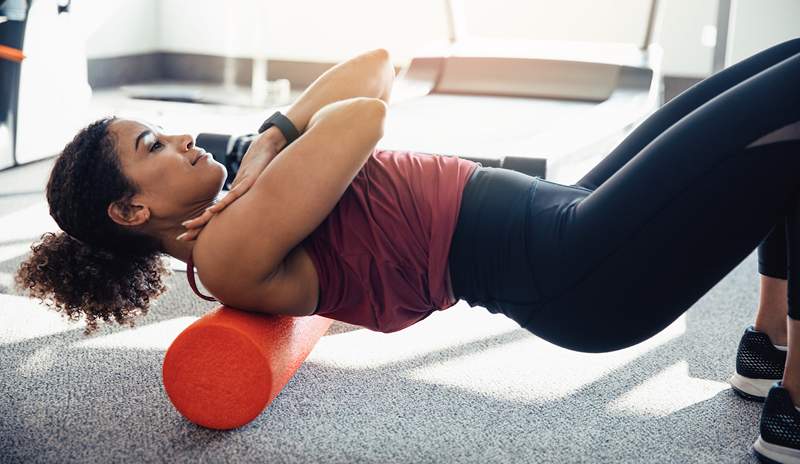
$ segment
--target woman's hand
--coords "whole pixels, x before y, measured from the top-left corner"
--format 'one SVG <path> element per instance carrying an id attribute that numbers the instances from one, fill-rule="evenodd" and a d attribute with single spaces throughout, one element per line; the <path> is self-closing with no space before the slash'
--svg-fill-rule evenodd
<path id="1" fill-rule="evenodd" d="M 214 215 L 224 209 L 247 192 L 261 173 L 276 155 L 278 151 L 276 145 L 267 137 L 265 137 L 266 132 L 259 135 L 251 144 L 243 157 L 239 168 L 228 193 L 215 204 L 207 208 L 201 215 L 181 223 L 188 230 L 177 237 L 176 240 L 189 241 L 195 240 L 204 227 Z"/>

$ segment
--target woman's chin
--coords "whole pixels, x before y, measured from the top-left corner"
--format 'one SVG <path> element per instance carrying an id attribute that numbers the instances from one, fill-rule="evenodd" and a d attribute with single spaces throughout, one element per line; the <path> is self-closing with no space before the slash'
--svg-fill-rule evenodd
<path id="1" fill-rule="evenodd" d="M 225 184 L 225 182 L 227 178 L 227 173 L 224 173 L 226 174 L 222 176 L 218 179 L 217 190 L 218 192 L 222 190 Z"/>
<path id="2" fill-rule="evenodd" d="M 225 166 L 218 162 L 214 161 L 215 166 L 217 167 L 216 172 L 216 178 L 218 186 L 217 189 L 218 192 L 222 190 L 226 181 L 228 174 L 227 170 Z"/>

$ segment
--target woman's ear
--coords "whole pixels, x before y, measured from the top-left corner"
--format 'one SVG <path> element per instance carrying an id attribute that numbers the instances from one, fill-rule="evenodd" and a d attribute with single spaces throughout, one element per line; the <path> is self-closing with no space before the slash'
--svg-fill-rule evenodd
<path id="1" fill-rule="evenodd" d="M 116 223 L 125 226 L 135 226 L 140 225 L 148 221 L 150 216 L 150 210 L 146 205 L 129 203 L 129 200 L 119 200 L 109 204 L 107 211 L 110 218 Z"/>

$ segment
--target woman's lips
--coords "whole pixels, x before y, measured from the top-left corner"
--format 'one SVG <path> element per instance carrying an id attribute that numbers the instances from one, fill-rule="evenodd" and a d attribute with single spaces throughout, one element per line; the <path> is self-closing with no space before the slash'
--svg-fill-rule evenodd
<path id="1" fill-rule="evenodd" d="M 192 163 L 192 165 L 195 165 L 201 158 L 205 157 L 210 156 L 208 152 L 204 151 L 202 152 L 199 153 L 199 154 Z"/>

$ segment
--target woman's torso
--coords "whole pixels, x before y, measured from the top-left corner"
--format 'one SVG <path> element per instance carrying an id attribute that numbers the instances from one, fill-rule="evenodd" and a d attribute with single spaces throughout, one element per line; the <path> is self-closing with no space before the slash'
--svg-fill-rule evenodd
<path id="1" fill-rule="evenodd" d="M 302 245 L 297 245 L 284 260 L 284 269 L 288 269 L 284 275 L 282 285 L 288 285 L 296 288 L 301 285 L 307 288 L 307 295 L 308 299 L 303 303 L 303 307 L 308 308 L 318 308 L 320 291 L 319 286 L 319 277 L 312 260 L 308 252 Z"/>
<path id="2" fill-rule="evenodd" d="M 425 318 L 434 310 L 450 307 L 457 301 L 453 298 L 447 266 L 447 256 L 460 204 L 461 193 L 470 175 L 478 164 L 455 157 L 376 149 L 343 195 L 330 215 L 285 258 L 283 284 L 306 289 L 308 300 L 303 297 L 305 307 L 315 308 L 314 313 L 384 332 L 395 331 Z"/>
<path id="3" fill-rule="evenodd" d="M 288 270 L 282 277 L 282 285 L 288 285 L 294 287 L 301 285 L 308 289 L 308 298 L 301 306 L 308 307 L 318 308 L 320 291 L 319 284 L 319 277 L 311 257 L 308 252 L 301 244 L 294 248 L 284 261 L 284 268 Z M 447 273 L 447 280 L 453 281 L 448 268 Z"/>
<path id="4" fill-rule="evenodd" d="M 383 332 L 396 331 L 421 320 L 437 309 L 446 309 L 457 302 L 452 293 L 447 257 L 459 210 L 462 190 L 478 164 L 455 157 L 376 149 L 345 191 L 331 212 L 318 227 L 285 257 L 279 270 L 271 278 L 269 285 L 257 298 L 259 307 L 271 307 L 270 302 L 280 301 L 285 313 L 304 315 L 313 313 Z M 224 281 L 233 278 L 227 270 L 216 276 Z"/>

